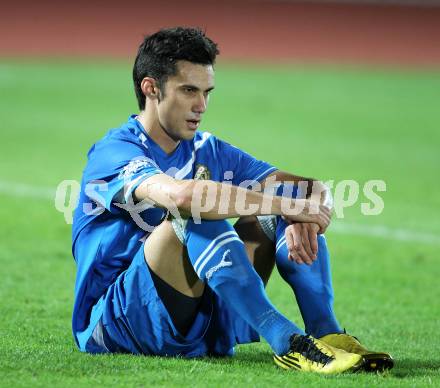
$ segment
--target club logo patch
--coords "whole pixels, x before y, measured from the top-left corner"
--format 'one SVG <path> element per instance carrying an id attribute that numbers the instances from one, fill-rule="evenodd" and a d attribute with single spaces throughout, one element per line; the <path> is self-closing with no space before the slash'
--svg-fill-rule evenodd
<path id="1" fill-rule="evenodd" d="M 195 180 L 210 180 L 210 172 L 206 166 L 199 164 L 197 164 L 196 167 L 194 177 Z"/>

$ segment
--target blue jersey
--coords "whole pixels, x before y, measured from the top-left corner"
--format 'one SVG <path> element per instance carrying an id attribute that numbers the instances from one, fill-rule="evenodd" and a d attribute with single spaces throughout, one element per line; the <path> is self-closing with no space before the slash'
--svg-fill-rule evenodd
<path id="1" fill-rule="evenodd" d="M 131 210 L 129 206 L 131 195 L 141 182 L 156 174 L 165 173 L 177 179 L 208 179 L 219 182 L 226 180 L 237 186 L 246 181 L 261 181 L 276 169 L 268 163 L 258 160 L 246 153 L 206 132 L 197 131 L 193 140 L 182 140 L 172 154 L 166 154 L 148 135 L 134 115 L 119 128 L 111 130 L 102 139 L 92 146 L 88 154 L 88 162 L 83 173 L 79 202 L 75 211 L 72 232 L 72 250 L 77 266 L 77 274 L 75 288 L 75 302 L 72 322 L 75 339 L 81 350 L 86 350 L 86 344 L 101 315 L 99 301 L 118 276 L 129 267 L 136 253 L 149 233 L 166 217 L 166 211 L 151 206 L 140 212 Z"/>

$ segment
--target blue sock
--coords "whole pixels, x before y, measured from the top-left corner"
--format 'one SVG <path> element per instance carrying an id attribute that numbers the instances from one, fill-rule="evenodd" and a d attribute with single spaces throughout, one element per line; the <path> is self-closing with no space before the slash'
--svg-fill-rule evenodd
<path id="1" fill-rule="evenodd" d="M 237 313 L 267 341 L 276 354 L 285 354 L 289 349 L 289 339 L 293 333 L 304 334 L 304 332 L 286 318 L 271 304 L 266 295 L 262 281 L 250 263 L 243 243 L 231 225 L 226 220 L 214 221 L 202 221 L 199 225 L 189 219 L 185 231 L 185 240 L 190 260 L 200 279 L 206 281 L 213 291 L 232 307 Z"/>
<path id="2" fill-rule="evenodd" d="M 333 291 L 328 251 L 324 235 L 318 235 L 318 251 L 316 261 L 310 266 L 303 264 L 298 264 L 288 259 L 288 252 L 285 240 L 285 229 L 287 225 L 279 216 L 276 231 L 276 264 L 280 274 L 285 281 L 290 285 L 293 290 L 305 324 L 306 333 L 318 338 L 331 333 L 340 333 L 342 331 L 338 323 L 333 310 Z"/>

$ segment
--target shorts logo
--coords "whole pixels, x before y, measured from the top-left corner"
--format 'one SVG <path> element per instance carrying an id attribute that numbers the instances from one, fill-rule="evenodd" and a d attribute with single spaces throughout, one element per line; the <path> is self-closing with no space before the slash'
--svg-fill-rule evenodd
<path id="1" fill-rule="evenodd" d="M 207 167 L 201 164 L 197 164 L 196 167 L 196 171 L 194 177 L 195 180 L 210 180 L 210 172 Z"/>

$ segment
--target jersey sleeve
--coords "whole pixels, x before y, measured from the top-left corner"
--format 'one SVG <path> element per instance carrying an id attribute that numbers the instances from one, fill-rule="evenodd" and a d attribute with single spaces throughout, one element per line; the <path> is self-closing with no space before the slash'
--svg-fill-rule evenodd
<path id="1" fill-rule="evenodd" d="M 86 196 L 98 205 L 103 207 L 111 212 L 118 212 L 122 208 L 118 205 L 125 204 L 127 200 L 139 185 L 146 179 L 154 175 L 162 172 L 145 147 L 135 142 L 122 139 L 112 139 L 105 141 L 101 141 L 93 146 L 88 155 L 89 158 L 87 166 L 84 172 L 84 188 Z"/>
<path id="2" fill-rule="evenodd" d="M 232 173 L 232 184 L 237 186 L 246 181 L 255 181 L 262 182 L 268 175 L 277 170 L 277 168 L 266 162 L 255 158 L 249 154 L 230 144 L 221 140 L 217 140 L 218 155 L 221 162 L 223 173 L 224 176 Z"/>

